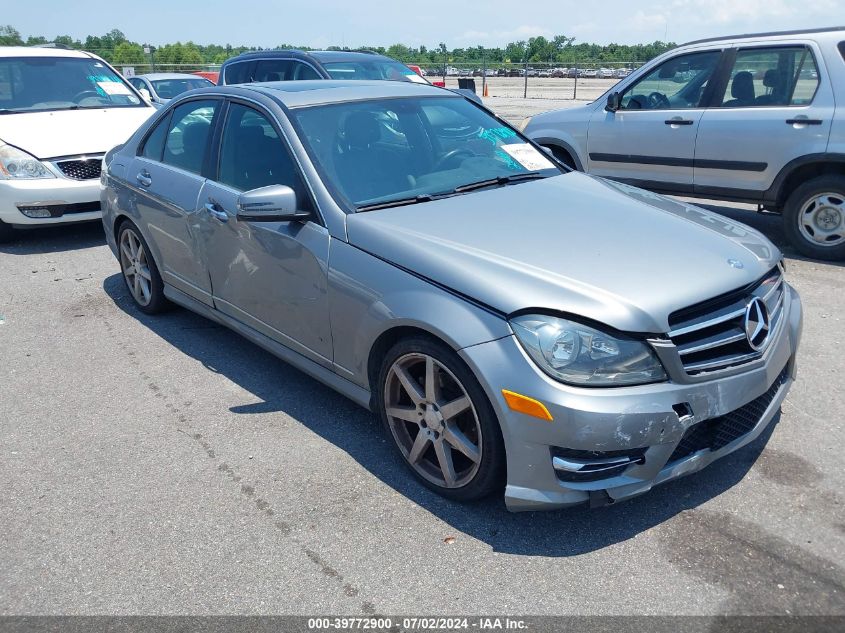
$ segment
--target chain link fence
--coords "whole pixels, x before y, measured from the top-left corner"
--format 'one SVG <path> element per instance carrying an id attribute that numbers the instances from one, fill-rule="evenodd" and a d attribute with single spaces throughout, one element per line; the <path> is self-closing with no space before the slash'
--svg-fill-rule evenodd
<path id="1" fill-rule="evenodd" d="M 451 88 L 466 87 L 474 88 L 478 94 L 491 98 L 523 98 L 592 101 L 644 63 L 642 62 L 599 62 L 586 60 L 568 66 L 558 63 L 497 63 L 488 65 L 484 62 L 432 64 L 428 61 L 406 63 L 420 68 L 424 76 L 431 82 Z M 153 72 L 218 73 L 221 65 L 197 64 L 118 64 L 117 68 L 126 74 L 140 75 Z"/>

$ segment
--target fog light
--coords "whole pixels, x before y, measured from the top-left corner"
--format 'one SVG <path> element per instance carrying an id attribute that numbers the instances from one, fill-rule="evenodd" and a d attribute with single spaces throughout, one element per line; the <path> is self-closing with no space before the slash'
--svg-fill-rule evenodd
<path id="1" fill-rule="evenodd" d="M 27 217 L 36 219 L 43 218 L 48 218 L 52 217 L 51 211 L 45 207 L 32 207 L 18 206 L 19 210 Z"/>

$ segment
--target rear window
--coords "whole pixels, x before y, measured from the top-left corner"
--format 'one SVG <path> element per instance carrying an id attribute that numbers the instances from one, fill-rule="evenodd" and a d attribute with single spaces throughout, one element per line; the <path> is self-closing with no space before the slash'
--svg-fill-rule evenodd
<path id="1" fill-rule="evenodd" d="M 323 62 L 324 68 L 333 79 L 344 80 L 383 80 L 416 81 L 420 77 L 407 67 L 397 62 L 370 60 L 372 61 Z"/>
<path id="2" fill-rule="evenodd" d="M 249 69 L 255 63 L 250 61 L 231 63 L 230 65 L 226 66 L 224 76 L 224 85 L 234 84 L 249 83 L 252 79 L 249 73 Z"/>
<path id="3" fill-rule="evenodd" d="M 838 48 L 840 53 L 843 58 L 844 61 L 845 59 L 845 41 L 838 43 Z"/>

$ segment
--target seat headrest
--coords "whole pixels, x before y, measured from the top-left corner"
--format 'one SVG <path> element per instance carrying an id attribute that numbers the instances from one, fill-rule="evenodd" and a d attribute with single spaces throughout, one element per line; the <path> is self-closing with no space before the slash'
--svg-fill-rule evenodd
<path id="1" fill-rule="evenodd" d="M 731 87 L 731 94 L 734 99 L 746 101 L 752 101 L 755 97 L 753 78 L 752 72 L 747 71 L 741 71 L 734 76 Z"/>
<path id="2" fill-rule="evenodd" d="M 777 88 L 783 86 L 783 74 L 776 69 L 768 69 L 764 74 L 763 85 L 768 88 Z"/>
<path id="3" fill-rule="evenodd" d="M 375 115 L 369 112 L 354 112 L 347 117 L 344 128 L 347 144 L 351 147 L 365 147 L 376 141 L 380 138 L 380 125 Z"/>

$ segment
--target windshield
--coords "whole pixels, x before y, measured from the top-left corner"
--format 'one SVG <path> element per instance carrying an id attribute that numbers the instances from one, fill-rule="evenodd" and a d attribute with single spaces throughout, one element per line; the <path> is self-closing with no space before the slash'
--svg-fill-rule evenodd
<path id="1" fill-rule="evenodd" d="M 400 63 L 394 61 L 376 60 L 367 61 L 323 62 L 323 66 L 331 78 L 341 80 L 392 80 L 418 82 L 423 79 L 407 67 Z"/>
<path id="2" fill-rule="evenodd" d="M 467 185 L 497 186 L 525 178 L 557 175 L 562 171 L 544 154 L 528 143 L 513 129 L 463 98 L 453 97 L 417 97 L 353 102 L 297 108 L 291 111 L 307 151 L 325 179 L 334 184 L 346 199 L 359 209 L 383 202 L 416 198 L 420 201 L 436 196 L 460 194 Z"/>
<path id="3" fill-rule="evenodd" d="M 93 58 L 35 57 L 0 58 L 0 112 L 20 112 L 85 108 L 106 108 L 144 105 L 139 98 L 122 79 L 105 64 Z"/>
<path id="4" fill-rule="evenodd" d="M 153 88 L 160 99 L 171 99 L 185 92 L 190 90 L 208 87 L 214 85 L 211 81 L 198 77 L 196 78 L 178 78 L 157 80 L 151 81 Z"/>

